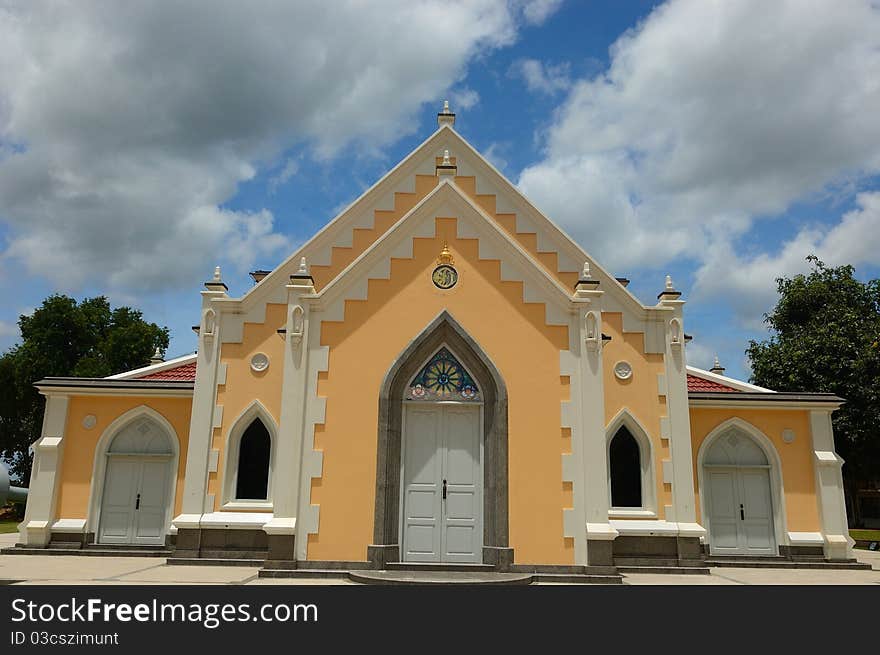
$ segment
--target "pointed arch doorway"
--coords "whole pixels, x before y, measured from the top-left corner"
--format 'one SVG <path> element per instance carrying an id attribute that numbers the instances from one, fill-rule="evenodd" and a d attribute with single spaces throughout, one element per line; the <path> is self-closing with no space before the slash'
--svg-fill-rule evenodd
<path id="1" fill-rule="evenodd" d="M 496 367 L 449 313 L 444 311 L 400 355 L 387 373 L 380 394 L 374 534 L 374 543 L 368 548 L 368 557 L 375 568 L 384 568 L 388 562 L 470 562 L 491 564 L 502 570 L 512 564 L 513 552 L 508 546 L 507 409 L 507 390 Z"/>

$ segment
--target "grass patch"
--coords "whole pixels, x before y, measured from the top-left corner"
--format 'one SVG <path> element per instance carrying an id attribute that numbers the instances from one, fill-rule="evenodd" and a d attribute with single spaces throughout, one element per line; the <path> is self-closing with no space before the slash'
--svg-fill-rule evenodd
<path id="1" fill-rule="evenodd" d="M 856 540 L 863 541 L 875 541 L 880 542 L 880 530 L 874 529 L 851 529 L 849 532 L 851 537 Z"/>
<path id="2" fill-rule="evenodd" d="M 17 527 L 20 522 L 21 521 L 13 519 L 13 520 L 4 519 L 0 521 L 0 534 L 5 534 L 17 532 L 18 528 Z"/>

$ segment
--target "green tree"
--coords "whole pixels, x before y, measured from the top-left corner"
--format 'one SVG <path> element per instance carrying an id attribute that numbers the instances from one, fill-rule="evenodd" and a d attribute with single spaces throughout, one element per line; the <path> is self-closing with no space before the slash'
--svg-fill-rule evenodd
<path id="1" fill-rule="evenodd" d="M 806 258 L 813 265 L 810 273 L 777 279 L 779 299 L 774 309 L 764 319 L 772 334 L 764 341 L 751 341 L 746 352 L 751 362 L 753 383 L 780 391 L 831 392 L 847 401 L 833 416 L 836 448 L 845 461 L 843 469 L 850 520 L 854 524 L 860 523 L 859 510 L 854 500 L 854 491 L 862 484 L 880 477 L 880 280 L 860 281 L 855 278 L 853 266 L 828 267 L 813 255 Z"/>
<path id="2" fill-rule="evenodd" d="M 164 350 L 169 344 L 169 330 L 144 320 L 140 311 L 127 307 L 112 308 L 105 297 L 88 298 L 79 303 L 66 295 L 51 295 L 30 316 L 19 316 L 21 342 L 0 356 L 0 387 L 4 390 L 0 397 L 0 455 L 11 464 L 11 473 L 26 484 L 30 474 L 32 457 L 28 448 L 40 435 L 44 406 L 43 400 L 32 385 L 38 380 L 50 376 L 103 377 L 147 365 L 156 348 Z"/>

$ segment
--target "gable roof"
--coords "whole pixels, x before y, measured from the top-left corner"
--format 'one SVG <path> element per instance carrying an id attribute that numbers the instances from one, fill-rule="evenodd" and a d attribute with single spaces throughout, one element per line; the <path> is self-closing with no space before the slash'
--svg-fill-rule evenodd
<path id="1" fill-rule="evenodd" d="M 128 380 L 141 379 L 174 381 L 172 380 L 194 381 L 197 355 L 192 353 L 165 361 L 106 377 L 107 380 Z"/>
<path id="2" fill-rule="evenodd" d="M 692 366 L 687 366 L 687 383 L 689 392 L 745 392 L 768 393 L 777 393 L 775 391 L 726 376 L 721 375 Z"/>
<path id="3" fill-rule="evenodd" d="M 332 249 L 337 242 L 353 243 L 349 237 L 354 230 L 364 226 L 358 222 L 367 215 L 371 215 L 382 198 L 392 195 L 399 186 L 414 178 L 428 166 L 434 175 L 436 153 L 448 148 L 460 171 L 464 167 L 480 175 L 476 181 L 483 180 L 492 188 L 496 198 L 501 198 L 514 207 L 517 224 L 522 220 L 535 228 L 518 234 L 534 236 L 538 243 L 549 241 L 549 247 L 538 247 L 538 253 L 556 254 L 562 268 L 569 274 L 579 272 L 585 262 L 589 262 L 592 275 L 601 282 L 604 291 L 616 300 L 617 304 L 642 317 L 652 306 L 643 305 L 617 278 L 609 273 L 548 217 L 542 213 L 505 177 L 451 126 L 443 125 L 358 198 L 301 246 L 258 283 L 238 298 L 243 309 L 261 301 L 265 302 L 287 284 L 290 275 L 296 273 L 301 258 L 306 257 L 309 263 L 322 259 L 322 254 Z M 373 243 L 354 253 L 354 260 Z M 529 253 L 537 266 L 544 267 L 533 254 Z M 551 271 L 556 278 L 559 271 Z"/>

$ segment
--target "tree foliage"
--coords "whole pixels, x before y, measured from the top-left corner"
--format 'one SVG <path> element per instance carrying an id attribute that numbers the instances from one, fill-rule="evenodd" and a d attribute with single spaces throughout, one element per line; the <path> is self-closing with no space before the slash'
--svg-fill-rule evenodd
<path id="1" fill-rule="evenodd" d="M 105 297 L 88 298 L 79 303 L 66 295 L 51 295 L 30 315 L 19 316 L 21 342 L 0 356 L 0 386 L 5 390 L 0 396 L 0 455 L 11 463 L 11 473 L 25 483 L 30 476 L 31 458 L 28 447 L 40 436 L 44 402 L 33 386 L 37 380 L 51 376 L 103 377 L 147 365 L 156 348 L 166 349 L 170 340 L 168 329 L 145 321 L 140 311 L 127 307 L 112 308 Z"/>
<path id="2" fill-rule="evenodd" d="M 753 369 L 752 382 L 779 391 L 831 392 L 847 401 L 833 416 L 836 448 L 846 461 L 844 472 L 849 490 L 856 481 L 870 480 L 880 473 L 880 279 L 862 282 L 855 278 L 853 266 L 828 267 L 815 256 L 809 256 L 812 270 L 807 274 L 777 279 L 779 299 L 773 311 L 764 318 L 772 334 L 765 341 L 751 341 L 747 351 Z"/>

